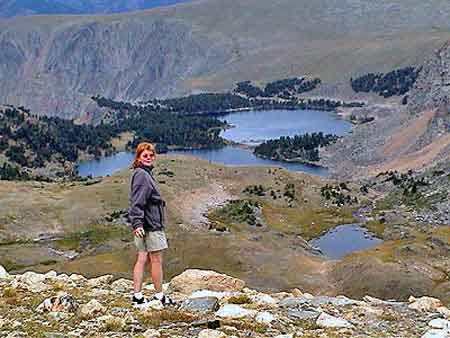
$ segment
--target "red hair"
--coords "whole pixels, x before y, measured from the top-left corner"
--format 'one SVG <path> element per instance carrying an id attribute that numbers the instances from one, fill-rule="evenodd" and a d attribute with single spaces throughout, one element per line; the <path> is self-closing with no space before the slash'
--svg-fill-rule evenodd
<path id="1" fill-rule="evenodd" d="M 154 145 L 150 143 L 146 142 L 143 142 L 139 144 L 138 145 L 135 152 L 135 157 L 132 163 L 132 168 L 134 169 L 140 166 L 140 162 L 139 159 L 142 153 L 147 150 L 148 151 L 153 152 L 156 156 L 156 150 Z"/>

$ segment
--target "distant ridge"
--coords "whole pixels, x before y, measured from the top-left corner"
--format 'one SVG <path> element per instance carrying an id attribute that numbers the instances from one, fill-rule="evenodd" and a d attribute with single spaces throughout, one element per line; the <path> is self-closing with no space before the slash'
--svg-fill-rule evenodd
<path id="1" fill-rule="evenodd" d="M 203 0 L 185 4 L 135 12 L 107 15 L 41 16 L 19 17 L 0 21 L 0 103 L 26 106 L 38 113 L 72 117 L 76 117 L 92 109 L 90 96 L 99 95 L 116 100 L 133 101 L 211 91 L 223 91 L 231 89 L 236 82 L 249 80 L 260 83 L 301 74 L 321 78 L 325 83 L 348 82 L 350 77 L 372 72 L 385 72 L 397 68 L 421 64 L 427 55 L 449 38 L 450 3 L 443 4 L 437 0 L 426 2 L 417 0 L 377 1 L 283 0 L 275 2 L 271 0 Z"/>
<path id="2" fill-rule="evenodd" d="M 115 13 L 146 9 L 190 1 L 188 0 L 124 0 L 106 1 L 84 0 L 0 0 L 0 17 L 9 17 L 29 15 L 58 14 L 86 14 L 109 13 Z"/>

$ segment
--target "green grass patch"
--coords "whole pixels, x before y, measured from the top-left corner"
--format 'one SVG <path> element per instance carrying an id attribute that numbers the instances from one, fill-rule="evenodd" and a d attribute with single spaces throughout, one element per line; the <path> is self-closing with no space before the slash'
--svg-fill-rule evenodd
<path id="1" fill-rule="evenodd" d="M 2 259 L 0 262 L 1 265 L 8 271 L 13 271 L 20 270 L 26 267 L 26 265 L 20 264 L 16 262 L 9 259 Z"/>
<path id="2" fill-rule="evenodd" d="M 371 221 L 366 222 L 368 223 L 363 224 L 363 228 L 364 227 L 379 238 L 383 238 L 384 232 L 387 226 L 387 224 L 385 223 L 381 223 L 381 222 L 377 220 L 373 220 Z"/>
<path id="3" fill-rule="evenodd" d="M 108 240 L 116 238 L 120 238 L 124 236 L 129 235 L 130 231 L 124 227 L 120 227 L 108 225 L 94 225 L 89 230 L 71 233 L 62 239 L 55 241 L 56 248 L 60 250 L 79 250 L 83 241 L 85 241 L 91 246 L 95 246 L 105 242 Z"/>

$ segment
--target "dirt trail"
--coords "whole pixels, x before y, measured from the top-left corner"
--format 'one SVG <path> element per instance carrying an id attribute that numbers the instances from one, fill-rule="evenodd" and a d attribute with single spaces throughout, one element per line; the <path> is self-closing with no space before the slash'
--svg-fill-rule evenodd
<path id="1" fill-rule="evenodd" d="M 181 214 L 183 220 L 189 227 L 189 229 L 196 229 L 201 230 L 207 228 L 209 221 L 205 215 L 210 209 L 224 204 L 227 200 L 234 199 L 233 195 L 226 191 L 222 184 L 214 182 L 205 187 L 199 188 L 186 193 L 186 194 L 177 198 L 176 204 Z"/>

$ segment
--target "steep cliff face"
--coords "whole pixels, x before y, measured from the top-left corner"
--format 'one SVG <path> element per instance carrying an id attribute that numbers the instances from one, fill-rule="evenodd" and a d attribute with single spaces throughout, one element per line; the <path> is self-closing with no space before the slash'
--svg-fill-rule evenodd
<path id="1" fill-rule="evenodd" d="M 175 93 L 184 77 L 200 76 L 212 67 L 225 62 L 230 58 L 226 40 L 213 40 L 201 34 L 193 34 L 192 28 L 169 19 L 149 19 L 141 20 L 128 17 L 126 19 L 102 21 L 84 20 L 69 24 L 57 24 L 50 27 L 43 22 L 38 22 L 32 30 L 8 27 L 0 33 L 0 96 L 5 103 L 35 107 L 37 112 L 68 117 L 74 117 L 92 107 L 91 95 L 99 94 L 118 99 L 130 101 L 156 96 L 164 96 Z"/>
<path id="2" fill-rule="evenodd" d="M 413 113 L 419 113 L 425 110 L 437 110 L 442 115 L 447 115 L 450 111 L 450 41 L 447 41 L 442 47 L 437 50 L 428 58 L 424 64 L 421 72 L 413 88 L 410 92 L 408 108 Z"/>

